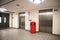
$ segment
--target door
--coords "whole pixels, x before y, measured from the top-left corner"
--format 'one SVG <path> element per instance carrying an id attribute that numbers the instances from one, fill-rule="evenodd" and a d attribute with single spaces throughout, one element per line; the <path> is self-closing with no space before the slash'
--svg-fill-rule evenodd
<path id="1" fill-rule="evenodd" d="M 9 14 L 2 14 L 4 15 L 3 18 L 3 22 L 4 28 L 8 28 L 9 26 Z"/>
<path id="2" fill-rule="evenodd" d="M 25 29 L 25 14 L 20 14 L 19 17 L 19 28 L 24 29 Z"/>
<path id="3" fill-rule="evenodd" d="M 52 33 L 52 15 L 40 15 L 39 18 L 39 30 L 42 32 Z"/>
<path id="4" fill-rule="evenodd" d="M 0 14 L 0 29 L 2 26 L 2 14 Z"/>
<path id="5" fill-rule="evenodd" d="M 5 13 L 0 13 L 0 28 L 8 28 L 9 26 L 9 14 Z"/>
<path id="6" fill-rule="evenodd" d="M 40 14 L 39 17 L 39 31 L 42 32 L 52 33 L 52 20 L 53 16 L 52 9 L 47 9 L 49 10 L 41 10 L 39 14 Z"/>

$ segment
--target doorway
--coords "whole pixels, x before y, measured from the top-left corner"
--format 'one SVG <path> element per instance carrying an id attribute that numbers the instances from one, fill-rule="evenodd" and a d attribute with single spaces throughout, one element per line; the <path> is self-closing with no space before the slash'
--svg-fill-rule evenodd
<path id="1" fill-rule="evenodd" d="M 52 33 L 52 17 L 53 19 L 52 13 L 52 9 L 48 10 L 44 10 L 40 11 L 39 15 L 40 13 L 39 18 L 39 31 L 42 32 Z"/>
<path id="2" fill-rule="evenodd" d="M 0 28 L 9 28 L 9 14 L 7 13 L 0 13 Z"/>
<path id="3" fill-rule="evenodd" d="M 25 12 L 21 12 L 20 14 L 19 12 L 19 28 L 24 29 L 25 29 Z"/>

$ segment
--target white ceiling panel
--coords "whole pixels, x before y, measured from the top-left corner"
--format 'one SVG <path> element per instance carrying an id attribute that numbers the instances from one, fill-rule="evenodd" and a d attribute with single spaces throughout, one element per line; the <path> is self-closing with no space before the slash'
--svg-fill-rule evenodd
<path id="1" fill-rule="evenodd" d="M 49 7 L 56 6 L 60 5 L 60 0 L 46 0 L 42 3 L 37 5 L 30 2 L 28 1 L 30 0 L 18 0 L 14 1 L 13 3 L 10 3 L 12 4 L 7 7 L 13 6 L 11 7 L 15 9 L 25 10 L 38 8 L 48 7 L 51 6 Z M 2 0 L 2 2 L 0 2 L 1 4 L 0 5 L 9 1 L 12 1 L 10 0 Z"/>

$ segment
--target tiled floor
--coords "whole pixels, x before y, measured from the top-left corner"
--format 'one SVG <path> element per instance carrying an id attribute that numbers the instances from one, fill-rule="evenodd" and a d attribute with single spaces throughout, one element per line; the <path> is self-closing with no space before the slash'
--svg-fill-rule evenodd
<path id="1" fill-rule="evenodd" d="M 60 36 L 52 35 L 53 34 L 39 32 L 39 33 L 32 34 L 28 31 L 20 29 L 3 29 L 5 30 L 0 30 L 0 40 L 60 40 Z"/>

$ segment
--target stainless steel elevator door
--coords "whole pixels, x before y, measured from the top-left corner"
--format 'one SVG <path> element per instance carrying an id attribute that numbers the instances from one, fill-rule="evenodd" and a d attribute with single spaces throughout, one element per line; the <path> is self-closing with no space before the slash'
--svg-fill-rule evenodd
<path id="1" fill-rule="evenodd" d="M 20 14 L 19 19 L 19 28 L 24 29 L 25 29 L 25 15 L 24 14 Z"/>
<path id="2" fill-rule="evenodd" d="M 39 15 L 39 30 L 42 32 L 52 33 L 52 14 L 48 14 L 48 15 L 44 13 L 44 14 Z"/>

